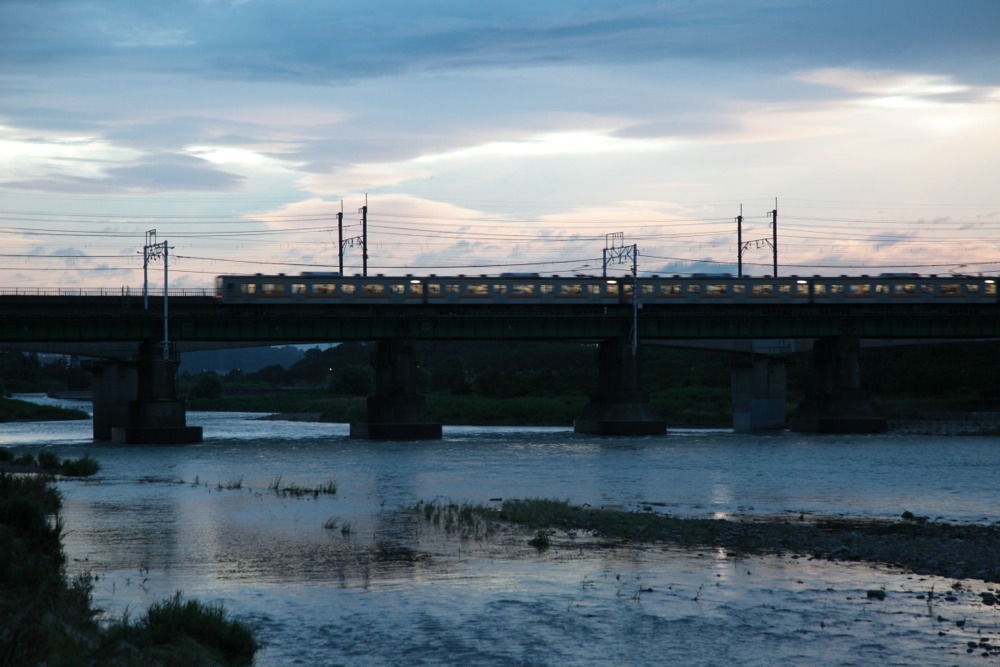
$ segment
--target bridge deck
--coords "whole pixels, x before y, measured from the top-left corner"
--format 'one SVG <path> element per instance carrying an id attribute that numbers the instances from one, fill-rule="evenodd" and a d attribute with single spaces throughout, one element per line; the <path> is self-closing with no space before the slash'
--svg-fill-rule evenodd
<path id="1" fill-rule="evenodd" d="M 212 297 L 172 297 L 169 302 L 169 334 L 172 341 L 322 342 L 392 338 L 474 340 L 530 339 L 541 340 L 593 340 L 629 334 L 632 318 L 631 306 L 610 307 L 577 305 L 533 306 L 519 304 L 479 306 L 259 305 L 242 306 L 224 305 Z M 932 303 L 819 305 L 807 304 L 730 304 L 705 303 L 646 307 L 639 312 L 639 337 L 646 339 L 814 338 L 847 334 L 864 338 L 971 338 L 1000 337 L 1000 304 L 940 304 Z M 160 340 L 163 335 L 162 299 L 152 298 L 147 312 L 140 296 L 0 296 L 0 342 L 72 342 Z"/>

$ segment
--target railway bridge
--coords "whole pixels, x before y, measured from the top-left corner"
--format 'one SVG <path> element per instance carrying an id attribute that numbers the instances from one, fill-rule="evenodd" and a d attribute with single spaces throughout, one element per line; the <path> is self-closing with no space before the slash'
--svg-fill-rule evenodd
<path id="1" fill-rule="evenodd" d="M 861 385 L 858 350 L 861 339 L 976 339 L 1000 337 L 1000 304 L 993 301 L 956 302 L 953 298 L 898 302 L 749 303 L 704 300 L 636 306 L 628 304 L 441 304 L 224 302 L 213 295 L 170 292 L 166 318 L 162 295 L 147 298 L 128 293 L 40 294 L 0 294 L 0 346 L 32 345 L 85 355 L 84 346 L 93 346 L 94 397 L 94 438 L 131 442 L 183 442 L 201 439 L 200 428 L 186 426 L 183 403 L 176 394 L 177 351 L 221 344 L 323 343 L 355 340 L 378 341 L 375 395 L 368 398 L 368 420 L 351 426 L 353 437 L 407 439 L 440 437 L 441 425 L 427 423 L 416 385 L 414 342 L 422 340 L 589 340 L 599 344 L 600 384 L 574 425 L 578 432 L 605 434 L 664 433 L 665 423 L 643 393 L 638 350 L 631 341 L 747 340 L 747 362 L 733 372 L 734 425 L 742 430 L 785 427 L 783 349 L 772 341 L 808 340 L 815 342 L 814 386 L 789 421 L 794 430 L 821 432 L 875 432 L 885 429 L 885 420 L 876 415 Z"/>

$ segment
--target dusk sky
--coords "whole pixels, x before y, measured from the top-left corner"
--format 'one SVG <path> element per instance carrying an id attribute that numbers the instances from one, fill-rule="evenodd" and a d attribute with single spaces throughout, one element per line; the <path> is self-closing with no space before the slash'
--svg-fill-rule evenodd
<path id="1" fill-rule="evenodd" d="M 0 288 L 141 286 L 145 231 L 170 244 L 172 287 L 210 287 L 216 274 L 337 270 L 337 213 L 343 206 L 346 238 L 360 236 L 360 209 L 367 199 L 371 274 L 600 273 L 605 234 L 619 232 L 638 247 L 640 275 L 735 271 L 739 207 L 745 216 L 744 241 L 771 238 L 768 213 L 777 205 L 780 274 L 829 275 L 892 272 L 997 274 L 1000 268 L 1000 4 L 995 0 L 688 0 L 637 2 L 584 0 L 480 2 L 448 0 L 163 0 L 0 0 Z M 751 242 L 743 259 L 751 276 L 771 273 L 771 249 Z M 344 271 L 361 272 L 361 249 L 348 247 Z"/>

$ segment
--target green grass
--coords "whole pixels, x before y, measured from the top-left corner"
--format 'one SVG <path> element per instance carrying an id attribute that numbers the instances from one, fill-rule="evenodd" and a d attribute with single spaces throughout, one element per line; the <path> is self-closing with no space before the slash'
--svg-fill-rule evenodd
<path id="1" fill-rule="evenodd" d="M 82 420 L 89 419 L 89 414 L 83 410 L 69 409 L 52 406 L 40 405 L 16 399 L 0 397 L 0 422 L 52 421 L 73 420 Z"/>
<path id="2" fill-rule="evenodd" d="M 97 473 L 100 469 L 100 464 L 88 454 L 78 459 L 60 459 L 52 452 L 45 450 L 39 451 L 37 462 L 31 454 L 25 454 L 19 457 L 14 457 L 12 453 L 4 449 L 0 453 L 0 466 L 9 466 L 23 469 L 22 472 L 39 472 L 43 474 L 56 475 L 67 477 L 88 477 Z"/>
<path id="3" fill-rule="evenodd" d="M 132 623 L 126 616 L 108 629 L 102 650 L 112 661 L 125 659 L 127 664 L 142 664 L 138 660 L 154 664 L 185 666 L 190 665 L 216 665 L 239 666 L 252 664 L 254 656 L 261 647 L 248 626 L 232 619 L 221 605 L 210 605 L 194 600 L 184 600 L 179 592 L 174 597 L 152 605 L 141 618 Z"/>

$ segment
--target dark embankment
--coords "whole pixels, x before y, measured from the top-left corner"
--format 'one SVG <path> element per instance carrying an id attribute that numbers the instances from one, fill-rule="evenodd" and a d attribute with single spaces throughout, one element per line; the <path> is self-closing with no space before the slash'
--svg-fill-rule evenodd
<path id="1" fill-rule="evenodd" d="M 123 619 L 108 626 L 97 622 L 98 611 L 92 606 L 90 577 L 67 580 L 58 513 L 61 506 L 61 497 L 45 476 L 0 473 L 0 629 L 0 665 L 105 665 L 116 666 L 161 665 L 250 665 L 259 647 L 249 627 L 228 618 L 224 609 L 177 597 L 154 606 L 138 620 Z"/>

